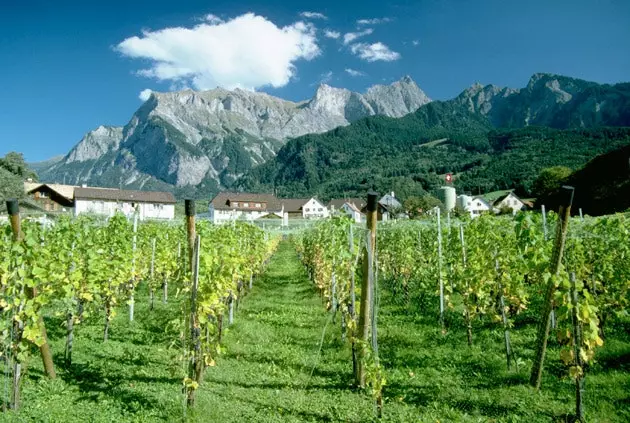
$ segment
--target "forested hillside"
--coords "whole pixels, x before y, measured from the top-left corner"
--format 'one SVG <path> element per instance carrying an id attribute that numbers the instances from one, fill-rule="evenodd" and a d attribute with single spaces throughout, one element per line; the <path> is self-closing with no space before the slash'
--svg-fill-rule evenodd
<path id="1" fill-rule="evenodd" d="M 630 143 L 624 147 L 596 157 L 585 166 L 569 176 L 565 183 L 575 187 L 574 206 L 574 214 L 580 207 L 586 214 L 595 216 L 624 211 L 630 209 Z M 547 204 L 551 207 L 556 207 L 558 203 L 557 193 L 553 193 L 547 197 L 539 199 L 538 204 Z"/>
<path id="2" fill-rule="evenodd" d="M 366 118 L 351 125 L 322 134 L 308 135 L 294 139 L 279 151 L 276 158 L 254 169 L 236 184 L 243 190 L 262 191 L 277 190 L 278 195 L 287 196 L 317 195 L 325 199 L 342 195 L 363 195 L 368 188 L 383 192 L 393 190 L 401 197 L 419 195 L 435 190 L 442 182 L 441 175 L 451 171 L 455 176 L 454 184 L 458 190 L 475 194 L 514 187 L 520 196 L 532 196 L 532 186 L 541 169 L 562 164 L 574 170 L 580 168 L 595 156 L 630 144 L 630 128 L 556 129 L 540 127 L 530 127 L 519 129 L 493 129 L 486 117 L 449 102 L 434 102 L 420 108 L 417 112 L 400 119 L 377 117 Z"/>

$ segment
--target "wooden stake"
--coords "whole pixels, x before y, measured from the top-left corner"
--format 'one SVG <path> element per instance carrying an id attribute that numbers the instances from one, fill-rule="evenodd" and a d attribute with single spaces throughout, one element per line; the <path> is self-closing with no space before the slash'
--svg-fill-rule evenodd
<path id="1" fill-rule="evenodd" d="M 364 251 L 363 274 L 361 290 L 360 311 L 358 325 L 358 334 L 361 344 L 358 350 L 358 370 L 355 376 L 356 384 L 362 388 L 365 387 L 366 373 L 366 355 L 368 346 L 370 322 L 370 305 L 372 301 L 371 295 L 373 291 L 371 284 L 369 262 L 369 258 L 374 256 L 376 240 L 377 214 L 377 194 L 373 192 L 368 193 L 367 210 L 367 225 L 369 241 Z"/>
<path id="2" fill-rule="evenodd" d="M 574 272 L 570 273 L 571 290 L 572 314 L 573 338 L 573 343 L 575 360 L 575 364 L 581 369 L 581 373 L 577 376 L 575 381 L 576 385 L 576 422 L 585 422 L 584 403 L 583 399 L 585 390 L 584 385 L 584 366 L 580 354 L 580 350 L 582 343 L 582 331 L 580 322 L 578 318 L 578 312 L 577 308 L 578 304 L 576 285 L 576 277 Z"/>
<path id="3" fill-rule="evenodd" d="M 441 327 L 443 335 L 446 331 L 445 329 L 444 314 L 445 304 L 444 291 L 444 286 L 442 276 L 442 238 L 441 223 L 440 219 L 441 211 L 439 207 L 436 207 L 437 219 L 437 231 L 438 253 L 438 281 L 439 285 L 440 305 L 439 323 Z"/>
<path id="4" fill-rule="evenodd" d="M 193 247 L 192 261 L 191 299 L 190 318 L 191 342 L 190 347 L 192 354 L 189 367 L 188 377 L 199 384 L 202 378 L 203 364 L 203 358 L 201 355 L 201 344 L 200 340 L 201 332 L 197 310 L 197 296 L 199 277 L 199 270 L 200 236 L 197 236 Z M 188 387 L 187 392 L 187 405 L 190 407 L 194 405 L 195 395 L 196 388 Z"/>
<path id="5" fill-rule="evenodd" d="M 43 343 L 40 347 L 40 351 L 45 371 L 49 377 L 49 378 L 54 379 L 56 375 L 54 368 L 51 351 L 47 339 L 47 334 L 44 322 L 40 313 L 38 322 L 41 328 Z M 23 239 L 23 234 L 21 230 L 21 222 L 19 210 L 19 204 L 17 200 L 11 199 L 6 202 L 7 210 L 9 214 L 13 234 L 14 242 L 21 242 Z M 36 288 L 26 289 L 26 293 L 29 299 L 34 299 L 37 294 Z M 18 386 L 19 388 L 19 382 L 21 369 L 15 369 L 18 376 L 17 378 Z M 20 331 L 20 339 L 21 337 L 21 329 Z"/>
<path id="6" fill-rule="evenodd" d="M 536 349 L 536 354 L 534 360 L 530 377 L 530 383 L 536 390 L 540 389 L 543 368 L 551 320 L 551 315 L 553 304 L 553 296 L 555 289 L 555 284 L 553 278 L 548 281 L 543 304 L 543 310 L 537 334 Z M 563 256 L 570 213 L 574 192 L 574 188 L 569 186 L 563 186 L 561 191 L 562 195 L 561 205 L 559 211 L 559 218 L 556 229 L 556 235 L 551 263 L 551 274 L 555 276 L 559 273 Z"/>
<path id="7" fill-rule="evenodd" d="M 193 257 L 195 241 L 196 237 L 195 218 L 195 204 L 194 200 L 186 199 L 185 202 L 185 209 L 188 244 L 189 269 L 192 273 L 193 261 Z"/>

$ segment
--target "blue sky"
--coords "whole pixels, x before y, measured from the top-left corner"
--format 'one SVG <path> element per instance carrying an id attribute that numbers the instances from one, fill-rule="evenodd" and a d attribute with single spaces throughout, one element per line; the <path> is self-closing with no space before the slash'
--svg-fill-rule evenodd
<path id="1" fill-rule="evenodd" d="M 184 87 L 211 88 L 217 84 L 253 88 L 292 100 L 310 98 L 319 82 L 361 91 L 373 84 L 391 82 L 409 74 L 432 99 L 450 99 L 474 82 L 523 87 L 534 72 L 550 72 L 606 83 L 630 81 L 630 2 L 626 0 L 523 0 L 329 1 L 202 1 L 194 0 L 78 1 L 8 0 L 0 3 L 0 75 L 3 84 L 0 99 L 0 156 L 11 150 L 23 152 L 30 162 L 65 153 L 89 130 L 101 124 L 124 126 L 141 103 L 138 95 L 144 90 L 165 91 Z M 327 18 L 302 16 L 305 11 L 322 14 Z M 344 44 L 345 36 L 354 33 L 358 37 Z M 361 72 L 353 77 L 346 69 Z M 357 23 L 360 19 L 382 21 Z"/>

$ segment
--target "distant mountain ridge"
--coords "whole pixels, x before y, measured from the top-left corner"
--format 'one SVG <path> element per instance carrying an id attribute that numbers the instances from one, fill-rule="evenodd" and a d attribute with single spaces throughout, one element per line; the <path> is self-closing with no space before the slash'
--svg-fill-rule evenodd
<path id="1" fill-rule="evenodd" d="M 125 127 L 101 126 L 86 134 L 76 146 L 61 160 L 39 169 L 40 180 L 49 181 L 135 188 L 193 191 L 198 188 L 207 192 L 226 187 L 252 167 L 273 157 L 287 139 L 310 133 L 318 133 L 346 125 L 365 117 L 380 114 L 399 118 L 431 101 L 409 76 L 387 86 L 373 86 L 364 94 L 321 84 L 312 99 L 297 103 L 280 99 L 264 93 L 247 91 L 238 89 L 231 91 L 219 88 L 201 92 L 189 90 L 165 93 L 154 93 L 135 113 Z"/>
<path id="2" fill-rule="evenodd" d="M 519 89 L 474 84 L 455 98 L 435 106 L 409 76 L 389 85 L 375 85 L 362 94 L 321 84 L 312 99 L 296 103 L 280 99 L 264 93 L 221 89 L 199 92 L 190 90 L 166 93 L 154 93 L 135 113 L 125 127 L 100 127 L 88 133 L 63 159 L 39 168 L 40 180 L 142 189 L 173 190 L 179 196 L 206 196 L 231 186 L 243 175 L 251 184 L 256 167 L 273 159 L 288 141 L 297 138 L 301 144 L 311 139 L 309 134 L 319 134 L 332 130 L 331 138 L 343 127 L 356 127 L 369 139 L 384 121 L 391 138 L 407 131 L 426 140 L 438 133 L 448 137 L 459 133 L 457 142 L 464 143 L 471 123 L 475 129 L 468 138 L 475 138 L 493 128 L 518 128 L 540 126 L 562 129 L 608 126 L 630 126 L 630 83 L 601 84 L 558 75 L 539 73 L 531 77 L 527 86 Z M 379 148 L 387 151 L 388 136 L 377 134 Z M 449 158 L 445 157 L 439 167 L 448 167 Z M 411 112 L 417 117 L 408 120 Z M 307 174 L 304 168 L 296 173 Z"/>
<path id="3" fill-rule="evenodd" d="M 506 88 L 493 85 L 474 84 L 452 100 L 456 104 L 466 107 L 469 111 L 482 114 L 487 117 L 495 127 L 507 127 L 516 128 L 528 126 L 546 126 L 560 129 L 573 128 L 582 128 L 598 126 L 630 126 L 630 83 L 621 83 L 613 85 L 602 84 L 551 74 L 537 73 L 531 77 L 527 86 L 521 89 Z"/>

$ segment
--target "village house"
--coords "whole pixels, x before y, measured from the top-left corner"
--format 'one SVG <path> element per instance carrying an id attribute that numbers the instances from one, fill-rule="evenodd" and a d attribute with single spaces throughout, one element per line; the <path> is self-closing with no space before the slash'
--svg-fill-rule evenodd
<path id="1" fill-rule="evenodd" d="M 505 209 L 511 209 L 513 215 L 517 213 L 517 212 L 526 208 L 526 206 L 524 202 L 512 192 L 503 195 L 496 199 L 493 204 L 494 208 L 498 211 Z"/>
<path id="2" fill-rule="evenodd" d="M 402 217 L 408 217 L 404 212 L 402 204 L 395 198 L 394 192 L 385 195 L 378 201 L 377 216 L 377 220 L 382 221 L 387 221 L 391 219 L 396 219 Z"/>
<path id="3" fill-rule="evenodd" d="M 329 211 L 326 206 L 315 198 L 311 197 L 312 198 L 294 199 L 278 199 L 282 207 L 282 212 L 287 214 L 289 219 L 312 219 L 325 218 L 329 216 Z"/>
<path id="4" fill-rule="evenodd" d="M 462 195 L 457 196 L 456 208 L 460 210 L 468 213 L 472 219 L 473 218 L 477 217 L 483 213 L 492 212 L 494 208 L 486 200 L 481 197 L 475 197 L 467 195 L 462 194 Z"/>
<path id="5" fill-rule="evenodd" d="M 113 216 L 116 212 L 120 212 L 130 217 L 137 212 L 139 220 L 152 219 L 165 219 L 169 220 L 174 219 L 174 210 L 176 201 L 172 193 L 164 192 L 137 191 L 102 188 L 76 187 L 74 190 L 74 215 L 77 216 L 83 213 L 88 213 L 106 216 Z"/>
<path id="6" fill-rule="evenodd" d="M 45 184 L 41 183 L 25 182 L 24 185 L 25 192 L 27 197 L 36 204 L 44 211 L 49 212 L 68 212 L 74 208 L 74 192 L 75 186 L 56 184 Z"/>
<path id="7" fill-rule="evenodd" d="M 175 198 L 171 193 L 159 192 L 123 190 L 111 188 L 81 187 L 69 185 L 25 182 L 24 187 L 27 198 L 46 212 L 71 212 L 76 216 L 85 213 L 90 213 L 105 216 L 112 216 L 118 211 L 128 216 L 138 213 L 139 219 L 174 219 L 174 212 Z"/>
<path id="8" fill-rule="evenodd" d="M 282 217 L 282 207 L 277 198 L 272 194 L 237 193 L 233 192 L 221 192 L 212 199 L 209 205 L 209 218 L 213 223 L 218 224 L 235 220 L 243 220 L 252 221 L 264 217 L 270 216 L 279 218 Z"/>
<path id="9" fill-rule="evenodd" d="M 331 200 L 328 204 L 329 211 L 331 215 L 338 214 L 346 214 L 357 223 L 361 223 L 365 221 L 365 215 L 361 213 L 361 209 L 366 205 L 366 201 L 361 199 L 355 198 L 351 198 L 347 199 L 335 199 Z"/>

